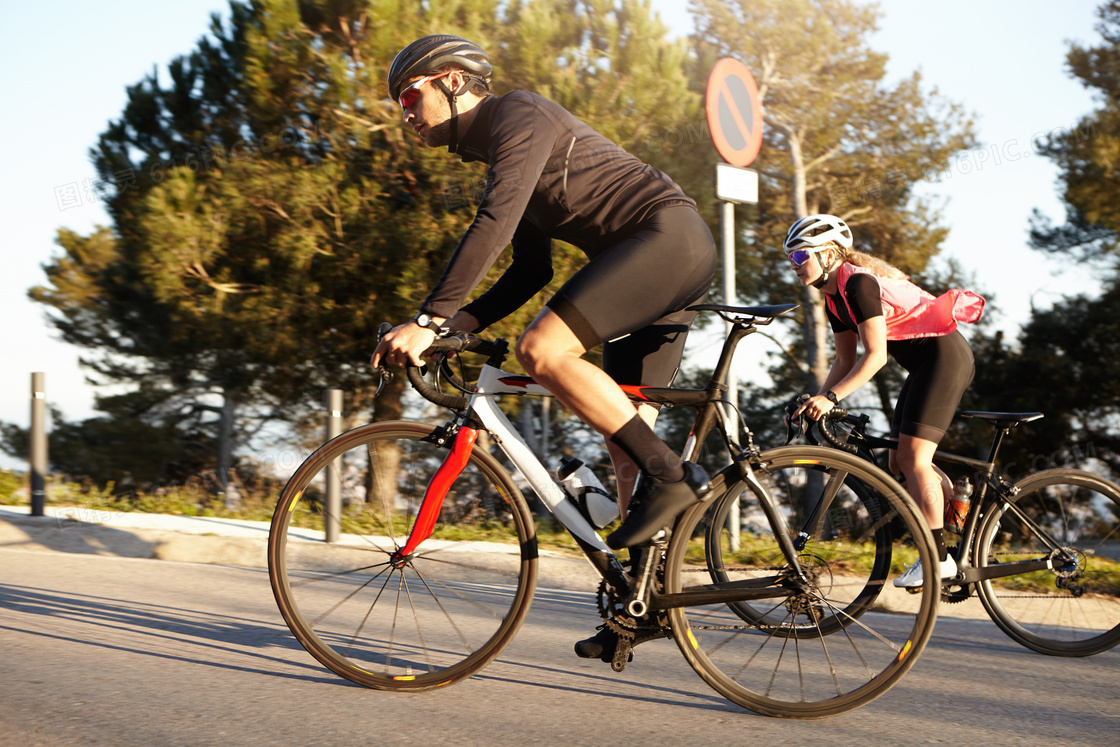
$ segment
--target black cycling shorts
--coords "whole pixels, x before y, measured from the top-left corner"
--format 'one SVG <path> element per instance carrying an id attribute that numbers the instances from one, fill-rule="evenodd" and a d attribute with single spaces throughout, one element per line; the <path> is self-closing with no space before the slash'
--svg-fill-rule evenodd
<path id="1" fill-rule="evenodd" d="M 712 234 L 696 210 L 688 206 L 663 208 L 644 221 L 639 229 L 594 258 L 563 285 L 546 306 L 558 314 L 588 350 L 603 344 L 603 368 L 620 385 L 669 386 L 678 370 L 688 330 L 697 313 L 685 311 L 688 306 L 704 302 L 714 277 L 718 252 Z"/>
<path id="2" fill-rule="evenodd" d="M 901 388 L 892 422 L 891 435 L 896 439 L 901 433 L 939 443 L 951 423 L 964 392 L 971 383 L 975 372 L 974 358 L 970 346 L 958 330 L 946 335 L 907 342 L 909 375 Z"/>

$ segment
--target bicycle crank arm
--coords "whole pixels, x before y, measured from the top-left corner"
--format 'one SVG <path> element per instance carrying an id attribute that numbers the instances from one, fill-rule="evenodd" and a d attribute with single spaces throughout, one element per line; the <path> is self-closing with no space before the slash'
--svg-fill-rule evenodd
<path id="1" fill-rule="evenodd" d="M 953 583 L 974 583 L 980 581 L 1011 576 L 1029 572 L 1052 569 L 1052 561 L 1046 558 L 1035 560 L 1029 560 L 1004 563 L 982 567 L 970 567 L 962 570 L 963 579 L 954 579 Z"/>
<path id="2" fill-rule="evenodd" d="M 758 579 L 709 585 L 688 587 L 683 592 L 666 594 L 652 593 L 650 597 L 649 606 L 651 610 L 667 610 L 682 607 L 700 606 L 745 601 L 785 598 L 800 593 L 795 590 L 774 585 L 783 577 L 775 577 L 768 579 Z"/>
<path id="3" fill-rule="evenodd" d="M 627 605 L 627 612 L 635 618 L 645 617 L 649 609 L 649 599 L 653 589 L 653 575 L 663 553 L 666 542 L 661 541 L 641 551 L 638 557 L 641 563 L 640 573 L 637 588 Z"/>

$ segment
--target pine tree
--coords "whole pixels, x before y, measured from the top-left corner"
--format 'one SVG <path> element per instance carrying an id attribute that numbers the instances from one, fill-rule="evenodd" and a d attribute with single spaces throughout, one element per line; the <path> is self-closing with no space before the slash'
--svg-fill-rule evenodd
<path id="1" fill-rule="evenodd" d="M 665 41 L 665 28 L 653 22 L 647 1 L 578 3 L 556 0 L 503 3 L 491 0 L 421 4 L 389 0 L 260 0 L 251 4 L 232 1 L 228 20 L 214 17 L 210 35 L 168 67 L 166 78 L 153 73 L 129 89 L 125 111 L 104 132 L 91 153 L 104 185 L 112 225 L 85 236 L 59 231 L 60 254 L 45 268 L 49 284 L 31 291 L 32 298 L 54 308 L 53 321 L 65 339 L 91 351 L 85 362 L 105 382 L 141 384 L 164 395 L 159 409 L 210 423 L 219 446 L 219 474 L 226 474 L 254 428 L 273 419 L 301 423 L 328 386 L 345 389 L 352 416 L 401 417 L 401 377 L 374 404 L 368 359 L 381 321 L 402 322 L 414 314 L 473 218 L 484 174 L 481 166 L 423 146 L 402 123 L 399 107 L 386 96 L 386 72 L 396 51 L 425 33 L 454 33 L 473 39 L 494 53 L 496 94 L 520 87 L 550 95 L 609 136 L 627 143 L 649 128 L 680 121 L 674 94 L 687 89 L 683 45 Z M 559 246 L 555 282 L 542 295 L 489 332 L 514 337 L 583 259 L 575 249 Z M 488 279 L 495 279 L 509 259 L 502 258 Z"/>

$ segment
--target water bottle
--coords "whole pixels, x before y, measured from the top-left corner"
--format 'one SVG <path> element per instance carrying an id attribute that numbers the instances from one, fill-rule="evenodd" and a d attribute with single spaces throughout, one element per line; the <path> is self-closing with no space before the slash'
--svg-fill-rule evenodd
<path id="1" fill-rule="evenodd" d="M 970 497 L 973 491 L 972 482 L 966 477 L 961 477 L 955 482 L 952 498 L 946 503 L 944 529 L 958 535 L 962 533 L 970 506 Z"/>
<path id="2" fill-rule="evenodd" d="M 616 499 L 606 490 L 592 470 L 577 458 L 566 457 L 561 460 L 561 467 L 557 474 L 559 481 L 582 514 L 596 529 L 603 529 L 619 517 L 619 511 Z"/>

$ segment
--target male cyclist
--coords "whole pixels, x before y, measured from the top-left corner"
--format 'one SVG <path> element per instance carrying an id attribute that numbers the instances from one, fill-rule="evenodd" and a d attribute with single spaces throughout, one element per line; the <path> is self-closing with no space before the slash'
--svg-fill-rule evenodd
<path id="1" fill-rule="evenodd" d="M 706 299 L 716 264 L 715 242 L 693 203 L 667 175 L 640 161 L 553 102 L 530 92 L 514 91 L 498 98 L 489 92 L 492 69 L 486 53 L 474 43 L 452 35 L 436 35 L 420 38 L 399 51 L 389 70 L 389 95 L 402 106 L 404 120 L 429 147 L 446 147 L 464 160 L 487 163 L 487 185 L 474 219 L 437 284 L 420 307 L 415 319 L 386 333 L 370 362 L 418 365 L 441 326 L 476 333 L 520 307 L 552 280 L 551 241 L 558 238 L 579 247 L 590 260 L 558 290 L 518 340 L 515 353 L 524 369 L 578 417 L 605 437 L 618 480 L 623 524 L 606 538 L 611 548 L 634 548 L 646 544 L 707 490 L 708 476 L 695 464 L 684 462 L 650 428 L 656 411 L 640 414 L 619 385 L 669 386 L 676 373 L 694 313 L 685 309 Z M 513 262 L 495 284 L 474 301 L 462 305 L 507 245 L 513 244 Z M 576 645 L 580 656 L 610 660 L 617 639 L 607 627 L 593 638 Z M 584 352 L 603 344 L 603 370 L 582 358 Z"/>

